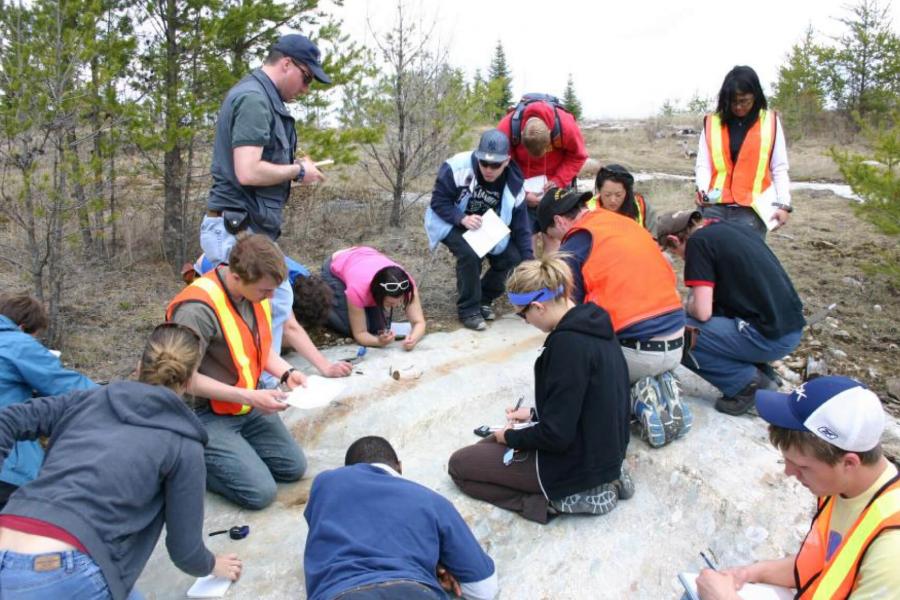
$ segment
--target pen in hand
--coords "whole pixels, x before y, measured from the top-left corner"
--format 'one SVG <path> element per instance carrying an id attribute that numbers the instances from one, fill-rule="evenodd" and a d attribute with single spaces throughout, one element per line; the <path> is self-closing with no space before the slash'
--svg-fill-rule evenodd
<path id="1" fill-rule="evenodd" d="M 701 551 L 700 553 L 699 553 L 701 557 L 707 565 L 708 567 L 714 571 L 718 570 L 714 563 L 709 559 L 705 553 Z"/>

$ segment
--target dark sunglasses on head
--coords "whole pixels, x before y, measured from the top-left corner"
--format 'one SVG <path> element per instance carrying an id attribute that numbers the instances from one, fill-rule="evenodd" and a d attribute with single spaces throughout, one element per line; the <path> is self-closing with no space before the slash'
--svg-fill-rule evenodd
<path id="1" fill-rule="evenodd" d="M 303 79 L 303 84 L 309 86 L 315 77 L 305 68 L 299 63 L 295 60 L 291 58 L 290 60 L 297 69 L 301 72 Z"/>
<path id="2" fill-rule="evenodd" d="M 400 282 L 394 282 L 378 283 L 386 292 L 391 293 L 395 293 L 399 291 L 404 291 L 408 289 L 410 284 L 409 280 L 405 280 Z"/>
<path id="3" fill-rule="evenodd" d="M 481 167 L 495 170 L 500 168 L 504 164 L 501 162 L 490 162 L 478 159 L 479 164 Z"/>

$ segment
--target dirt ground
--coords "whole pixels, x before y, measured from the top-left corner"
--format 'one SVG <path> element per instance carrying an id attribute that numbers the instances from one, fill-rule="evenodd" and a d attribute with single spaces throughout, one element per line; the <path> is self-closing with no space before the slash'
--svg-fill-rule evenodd
<path id="1" fill-rule="evenodd" d="M 786 228 L 769 236 L 769 242 L 790 274 L 810 316 L 830 304 L 836 304 L 828 319 L 807 331 L 799 349 L 785 361 L 785 366 L 801 373 L 808 357 L 824 363 L 828 371 L 857 377 L 871 386 L 886 401 L 894 414 L 900 415 L 900 400 L 887 396 L 887 380 L 900 376 L 900 350 L 898 290 L 872 267 L 885 255 L 900 256 L 896 239 L 885 236 L 854 215 L 850 202 L 827 192 L 799 191 L 794 194 L 795 213 Z M 421 223 L 427 197 L 407 211 L 403 228 L 386 227 L 388 204 L 378 192 L 362 190 L 346 181 L 360 179 L 347 174 L 316 190 L 296 192 L 289 206 L 281 246 L 293 257 L 317 271 L 326 255 L 341 248 L 360 243 L 377 247 L 408 269 L 419 283 L 430 332 L 459 328 L 455 311 L 455 279 L 451 254 L 442 246 L 430 253 Z M 166 302 L 180 289 L 180 282 L 161 260 L 136 260 L 118 269 L 81 268 L 68 279 L 64 314 L 67 330 L 63 353 L 65 363 L 98 379 L 127 376 L 133 370 L 146 335 L 162 318 Z M 697 138 L 671 136 L 672 127 L 661 129 L 664 137 L 656 137 L 637 124 L 623 131 L 585 130 L 590 155 L 601 162 L 621 162 L 634 171 L 692 174 L 693 160 L 685 156 L 683 140 L 694 150 Z M 806 140 L 790 150 L 793 179 L 837 180 L 840 174 L 824 155 L 825 143 Z M 693 196 L 692 182 L 656 180 L 637 185 L 659 212 L 691 206 Z M 0 285 L 6 289 L 26 289 L 26 284 L 7 271 L 0 273 Z M 336 342 L 333 335 L 319 331 L 313 337 L 322 345 Z M 498 302 L 500 312 L 510 309 L 504 302 Z M 200 215 L 205 206 L 198 200 L 197 211 Z"/>

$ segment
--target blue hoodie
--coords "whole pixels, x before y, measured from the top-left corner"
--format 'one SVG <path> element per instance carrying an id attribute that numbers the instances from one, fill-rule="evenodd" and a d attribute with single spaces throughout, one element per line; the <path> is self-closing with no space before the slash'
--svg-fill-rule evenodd
<path id="1" fill-rule="evenodd" d="M 204 545 L 202 532 L 206 476 L 203 446 L 209 441 L 203 425 L 178 395 L 168 388 L 130 381 L 117 381 L 100 388 L 19 403 L 0 412 L 0 457 L 5 456 L 16 440 L 50 436 L 46 460 L 38 478 L 14 492 L 2 513 L 43 520 L 68 532 L 79 540 L 100 568 L 115 600 L 125 600 L 155 547 L 164 524 L 167 530 L 166 547 L 174 564 L 192 576 L 206 576 L 213 570 L 215 558 Z"/>
<path id="2" fill-rule="evenodd" d="M 63 368 L 59 359 L 32 336 L 21 331 L 15 323 L 4 315 L 0 315 L 0 409 L 31 399 L 34 392 L 41 396 L 59 395 L 73 390 L 94 388 L 95 384 L 88 378 L 76 372 Z M 37 477 L 44 454 L 37 440 L 17 443 L 3 464 L 0 480 L 16 486 L 20 486 Z"/>

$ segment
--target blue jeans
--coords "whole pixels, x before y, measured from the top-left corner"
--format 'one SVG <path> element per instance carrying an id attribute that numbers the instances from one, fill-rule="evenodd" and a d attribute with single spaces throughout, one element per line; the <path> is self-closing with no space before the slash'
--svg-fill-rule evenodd
<path id="1" fill-rule="evenodd" d="M 200 236 L 200 245 L 207 259 L 215 265 L 226 262 L 236 241 L 236 237 L 225 230 L 223 217 L 211 217 L 207 214 L 201 223 Z M 276 290 L 271 302 L 272 308 L 272 346 L 280 355 L 282 344 L 283 329 L 292 309 L 293 301 L 293 292 L 289 278 L 286 277 Z M 264 371 L 261 377 L 264 388 L 275 388 L 278 382 L 277 378 Z"/>
<path id="2" fill-rule="evenodd" d="M 768 231 L 766 226 L 753 208 L 751 207 L 732 204 L 709 204 L 701 206 L 701 214 L 704 219 L 713 218 L 746 225 L 750 227 L 759 234 L 765 240 Z"/>
<path id="3" fill-rule="evenodd" d="M 207 488 L 244 508 L 259 510 L 266 507 L 274 500 L 277 490 L 276 481 L 291 482 L 299 480 L 306 471 L 307 463 L 305 455 L 277 414 L 264 415 L 255 409 L 244 415 L 218 415 L 206 409 L 197 412 L 198 417 L 205 427 L 209 438 L 205 451 L 205 461 L 207 469 Z"/>
<path id="4" fill-rule="evenodd" d="M 338 593 L 333 600 L 394 600 L 400 598 L 411 600 L 443 600 L 447 598 L 446 594 L 439 592 L 420 582 L 409 580 L 392 580 L 373 584 L 367 584 Z"/>
<path id="5" fill-rule="evenodd" d="M 39 554 L 24 554 L 0 550 L 0 600 L 46 600 L 50 599 L 85 600 L 112 600 L 112 596 L 105 579 L 99 567 L 90 556 L 79 551 Z M 51 570 L 34 571 L 35 558 L 42 556 L 46 559 L 59 558 L 59 567 Z M 127 600 L 142 600 L 142 596 L 133 589 Z"/>
<path id="6" fill-rule="evenodd" d="M 762 335 L 749 323 L 741 319 L 714 316 L 706 322 L 701 322 L 689 317 L 687 323 L 702 330 L 692 353 L 700 368 L 689 367 L 704 379 L 716 387 L 727 397 L 736 395 L 754 380 L 757 369 L 756 364 L 781 359 L 798 347 L 802 330 L 789 333 L 777 339 L 769 339 Z"/>

